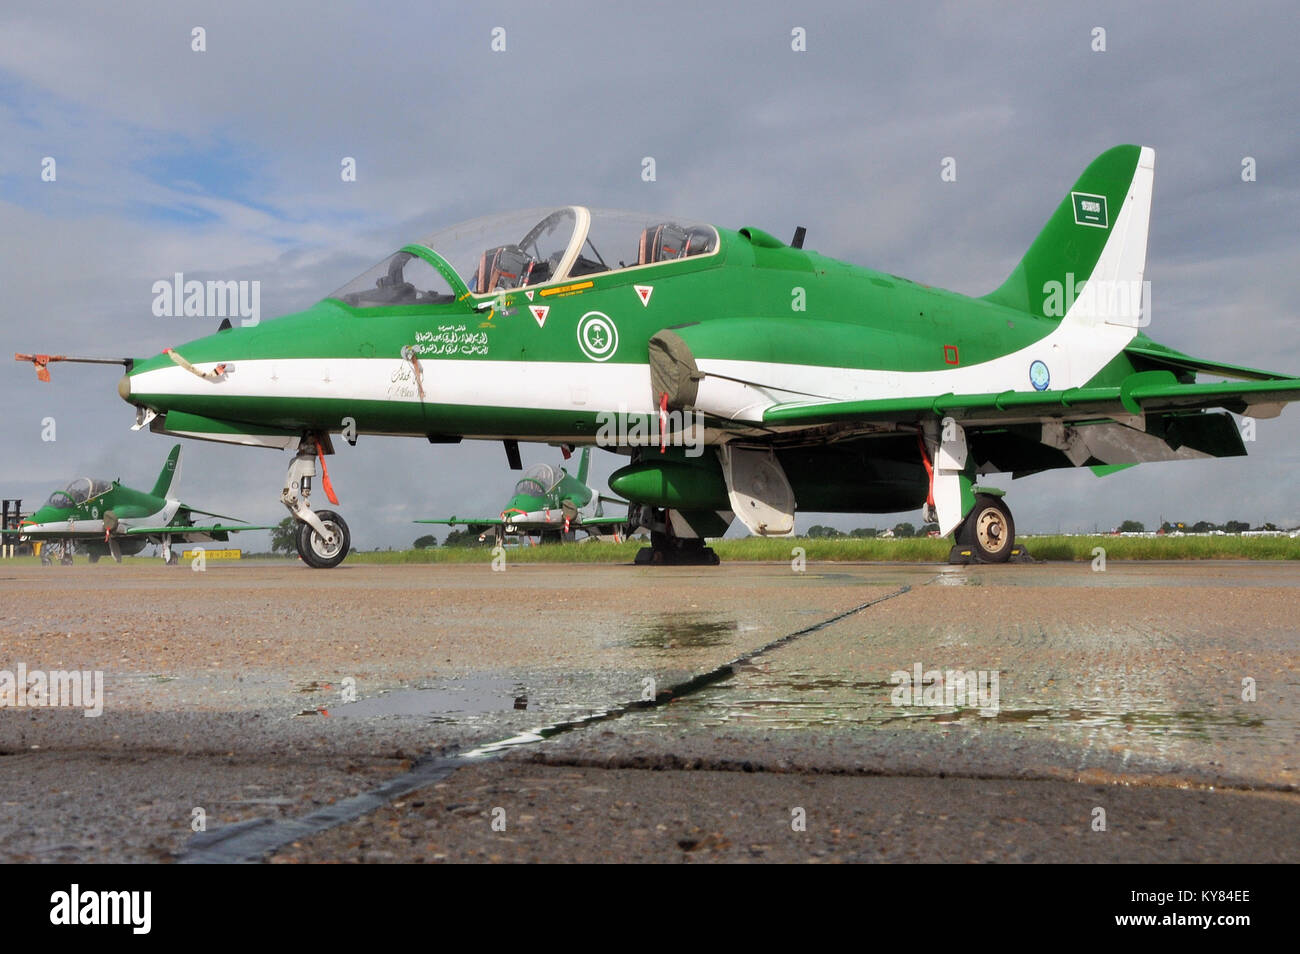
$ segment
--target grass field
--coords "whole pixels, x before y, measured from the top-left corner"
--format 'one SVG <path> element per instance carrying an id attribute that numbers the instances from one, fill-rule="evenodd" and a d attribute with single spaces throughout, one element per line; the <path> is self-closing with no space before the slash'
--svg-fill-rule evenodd
<path id="1" fill-rule="evenodd" d="M 1300 560 L 1300 537 L 1247 537 L 1225 536 L 1143 537 L 1096 536 L 1043 536 L 1018 539 L 1037 560 L 1092 561 L 1096 547 L 1105 548 L 1107 560 L 1182 560 L 1193 559 Z M 808 561 L 873 562 L 944 562 L 952 545 L 949 540 L 924 538 L 898 539 L 847 538 L 821 539 L 789 538 L 776 539 L 744 538 L 710 544 L 723 561 L 789 561 L 794 547 L 802 547 Z M 507 562 L 588 563 L 631 562 L 642 543 L 635 541 L 618 544 L 598 542 L 507 548 Z M 366 552 L 350 554 L 348 561 L 382 564 L 458 562 L 490 562 L 490 547 L 441 547 L 424 550 Z"/>
<path id="2" fill-rule="evenodd" d="M 1052 536 L 1017 538 L 1036 560 L 1091 562 L 1096 547 L 1104 548 L 1107 560 L 1300 560 L 1300 538 L 1281 537 L 1205 536 L 1164 537 Z M 710 545 L 723 561 L 790 561 L 795 547 L 802 547 L 809 562 L 945 562 L 952 543 L 947 539 L 797 538 L 767 539 L 752 537 L 717 541 Z M 617 544 L 602 542 L 510 547 L 506 551 L 507 563 L 630 563 L 643 543 L 637 540 Z M 424 550 L 351 552 L 346 562 L 374 564 L 487 563 L 492 559 L 491 546 L 439 547 Z M 5 561 L 11 566 L 37 566 L 40 560 L 29 555 Z M 126 557 L 128 564 L 159 565 L 157 557 Z M 268 554 L 247 554 L 248 559 L 269 559 Z M 222 560 L 210 565 L 237 565 L 237 561 Z M 85 564 L 85 557 L 78 554 L 77 565 Z M 297 557 L 274 557 L 288 561 Z M 100 563 L 112 565 L 106 558 Z"/>

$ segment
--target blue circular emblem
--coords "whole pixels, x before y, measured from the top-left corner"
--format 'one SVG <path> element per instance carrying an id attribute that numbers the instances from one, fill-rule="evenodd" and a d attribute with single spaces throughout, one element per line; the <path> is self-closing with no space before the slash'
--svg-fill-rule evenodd
<path id="1" fill-rule="evenodd" d="M 1030 382 L 1036 391 L 1045 391 L 1050 386 L 1050 373 L 1046 364 L 1040 360 L 1034 360 L 1030 366 L 1029 371 Z"/>

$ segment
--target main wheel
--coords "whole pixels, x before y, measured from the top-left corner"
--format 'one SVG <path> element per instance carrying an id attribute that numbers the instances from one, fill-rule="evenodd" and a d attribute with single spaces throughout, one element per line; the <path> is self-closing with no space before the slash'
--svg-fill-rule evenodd
<path id="1" fill-rule="evenodd" d="M 1005 563 L 1010 557 L 1015 537 L 1014 522 L 1010 512 L 1000 497 L 984 494 L 976 495 L 975 505 L 959 529 L 957 536 L 957 543 L 972 547 L 978 560 L 985 563 Z"/>
<path id="2" fill-rule="evenodd" d="M 334 537 L 333 543 L 328 542 L 309 524 L 300 520 L 296 533 L 296 545 L 299 555 L 308 566 L 315 568 L 331 568 L 341 563 L 348 553 L 350 544 L 350 535 L 347 525 L 341 516 L 331 511 L 323 510 L 317 512 L 317 516 L 325 527 Z"/>

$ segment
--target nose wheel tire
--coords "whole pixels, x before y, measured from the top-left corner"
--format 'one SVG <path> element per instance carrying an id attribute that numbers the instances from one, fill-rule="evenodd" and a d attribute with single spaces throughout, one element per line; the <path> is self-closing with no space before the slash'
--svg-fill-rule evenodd
<path id="1" fill-rule="evenodd" d="M 332 511 L 323 510 L 316 513 L 323 525 L 333 536 L 333 540 L 329 541 L 324 538 L 308 523 L 299 520 L 296 533 L 296 545 L 299 555 L 308 566 L 315 568 L 332 568 L 341 563 L 348 553 L 350 544 L 350 534 L 346 523 L 341 516 Z"/>
<path id="2" fill-rule="evenodd" d="M 975 506 L 962 524 L 957 536 L 958 543 L 972 548 L 981 563 L 1005 563 L 1011 555 L 1015 538 L 1014 522 L 1010 512 L 1000 497 L 984 494 L 976 495 Z"/>

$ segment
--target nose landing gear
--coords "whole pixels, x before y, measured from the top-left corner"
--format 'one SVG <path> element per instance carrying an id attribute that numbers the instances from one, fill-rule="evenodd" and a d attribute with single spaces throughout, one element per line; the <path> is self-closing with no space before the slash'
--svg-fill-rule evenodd
<path id="1" fill-rule="evenodd" d="M 350 533 L 346 523 L 340 515 L 330 510 L 312 511 L 309 502 L 312 480 L 317 474 L 316 461 L 318 454 L 323 457 L 324 451 L 319 440 L 309 436 L 300 441 L 297 454 L 289 466 L 281 496 L 282 502 L 298 521 L 295 537 L 296 548 L 304 563 L 313 568 L 331 568 L 342 562 L 350 549 Z M 337 503 L 325 477 L 326 492 L 332 503 Z"/>

